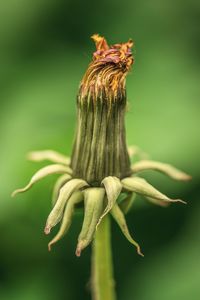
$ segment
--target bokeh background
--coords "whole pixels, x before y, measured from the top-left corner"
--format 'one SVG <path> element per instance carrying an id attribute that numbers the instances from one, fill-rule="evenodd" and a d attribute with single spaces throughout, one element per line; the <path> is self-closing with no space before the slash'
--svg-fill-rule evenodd
<path id="1" fill-rule="evenodd" d="M 199 138 L 200 114 L 199 56 L 200 34 L 200 3 L 195 0 L 154 0 L 150 1 L 140 0 L 133 1 L 105 0 L 97 1 L 65 0 L 8 0 L 0 2 L 0 192 L 0 300 L 44 300 L 65 299 L 69 300 L 90 299 L 88 284 L 90 273 L 90 248 L 86 249 L 80 258 L 76 258 L 74 254 L 77 237 L 81 227 L 82 214 L 75 216 L 69 234 L 55 246 L 51 254 L 47 250 L 47 243 L 51 237 L 44 236 L 43 229 L 46 218 L 51 208 L 51 190 L 56 177 L 46 179 L 34 186 L 28 193 L 20 195 L 15 199 L 10 199 L 10 194 L 16 187 L 23 186 L 42 163 L 35 164 L 24 160 L 28 151 L 51 148 L 70 155 L 76 121 L 75 99 L 79 82 L 91 58 L 94 46 L 89 38 L 94 33 L 105 35 L 110 43 L 123 42 L 130 38 L 134 38 L 136 62 L 127 82 L 129 105 L 127 116 L 127 140 L 129 145 L 136 144 L 149 153 L 152 159 L 169 162 L 193 175 L 193 180 L 188 183 L 174 182 L 160 174 L 145 173 L 146 178 L 163 192 L 173 197 L 178 197 L 188 201 L 188 206 L 179 204 L 171 206 L 167 209 L 153 206 L 138 197 L 133 208 L 127 217 L 130 230 L 140 243 L 145 254 L 145 258 L 138 257 L 134 249 L 124 238 L 116 225 L 112 224 L 112 240 L 118 300 L 195 300 L 200 299 L 200 215 L 199 166 L 200 142 Z"/>

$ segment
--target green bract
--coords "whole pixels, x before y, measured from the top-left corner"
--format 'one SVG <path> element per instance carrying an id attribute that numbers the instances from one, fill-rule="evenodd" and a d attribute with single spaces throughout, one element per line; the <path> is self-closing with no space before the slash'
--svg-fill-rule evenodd
<path id="1" fill-rule="evenodd" d="M 52 245 L 62 238 L 67 232 L 71 224 L 73 215 L 77 205 L 83 202 L 84 208 L 84 219 L 82 228 L 78 239 L 78 243 L 75 255 L 80 256 L 82 250 L 89 245 L 93 238 L 96 230 L 98 230 L 98 226 L 104 216 L 110 213 L 119 226 L 127 240 L 133 244 L 137 249 L 138 254 L 143 255 L 137 242 L 131 236 L 128 229 L 124 215 L 129 209 L 133 202 L 133 198 L 135 194 L 140 194 L 153 203 L 160 205 L 170 202 L 179 202 L 186 203 L 182 200 L 178 199 L 172 199 L 160 192 L 142 178 L 137 176 L 139 172 L 152 169 L 163 173 L 177 180 L 183 180 L 190 179 L 190 176 L 169 165 L 152 161 L 139 161 L 132 165 L 133 175 L 122 179 L 112 176 L 105 177 L 102 182 L 100 187 L 92 187 L 84 179 L 74 179 L 71 175 L 72 172 L 69 166 L 69 158 L 53 151 L 35 151 L 29 155 L 29 159 L 36 161 L 49 160 L 56 162 L 60 161 L 60 164 L 54 164 L 43 168 L 34 174 L 29 183 L 26 187 L 14 191 L 12 195 L 24 192 L 31 188 L 34 183 L 51 174 L 63 174 L 56 182 L 53 191 L 53 208 L 47 220 L 45 231 L 46 235 L 50 233 L 51 228 L 61 221 L 60 229 L 56 235 L 48 245 L 50 251 Z M 123 192 L 127 195 L 123 201 L 118 204 L 119 195 Z M 51 157 L 49 153 L 55 154 Z M 62 156 L 62 163 L 60 159 Z"/>

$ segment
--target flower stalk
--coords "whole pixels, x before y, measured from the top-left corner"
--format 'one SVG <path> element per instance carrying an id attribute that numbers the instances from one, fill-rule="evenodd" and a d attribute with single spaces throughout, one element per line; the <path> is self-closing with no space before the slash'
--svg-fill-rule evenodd
<path id="1" fill-rule="evenodd" d="M 110 219 L 108 214 L 103 220 L 97 230 L 95 236 L 92 247 L 92 277 L 91 279 L 92 297 L 93 300 L 103 300 L 107 299 L 112 300 L 116 300 L 115 283 L 113 277 L 113 273 L 112 250 L 111 244 L 110 223 Z"/>

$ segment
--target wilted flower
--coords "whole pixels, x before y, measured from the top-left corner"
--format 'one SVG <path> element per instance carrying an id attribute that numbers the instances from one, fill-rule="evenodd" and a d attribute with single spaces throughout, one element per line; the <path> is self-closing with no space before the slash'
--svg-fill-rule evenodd
<path id="1" fill-rule="evenodd" d="M 131 40 L 125 43 L 109 46 L 104 38 L 94 34 L 92 38 L 96 45 L 96 50 L 93 55 L 93 59 L 81 81 L 77 100 L 78 120 L 74 146 L 71 159 L 54 151 L 50 150 L 32 152 L 27 156 L 31 160 L 36 161 L 48 160 L 54 163 L 39 170 L 31 179 L 27 186 L 14 192 L 13 196 L 28 189 L 39 180 L 51 174 L 61 174 L 54 186 L 52 203 L 53 208 L 48 217 L 44 231 L 48 235 L 52 228 L 61 221 L 60 229 L 57 234 L 49 244 L 49 248 L 62 237 L 69 229 L 76 206 L 84 202 L 84 218 L 81 231 L 78 238 L 76 255 L 80 256 L 82 250 L 90 244 L 101 221 L 108 213 L 112 215 L 126 237 L 137 249 L 138 254 L 143 255 L 138 244 L 130 235 L 124 215 L 129 209 L 132 204 L 134 195 L 138 194 L 143 196 L 148 200 L 159 205 L 165 205 L 172 202 L 185 202 L 179 199 L 171 199 L 159 191 L 144 179 L 137 174 L 149 169 L 159 171 L 176 180 L 189 180 L 190 176 L 167 164 L 144 159 L 131 165 L 130 157 L 135 155 L 138 150 L 138 147 L 132 147 L 128 150 L 126 144 L 124 117 L 127 103 L 125 83 L 127 74 L 134 61 L 131 51 L 133 44 Z M 123 200 L 119 201 L 121 193 L 125 195 Z"/>

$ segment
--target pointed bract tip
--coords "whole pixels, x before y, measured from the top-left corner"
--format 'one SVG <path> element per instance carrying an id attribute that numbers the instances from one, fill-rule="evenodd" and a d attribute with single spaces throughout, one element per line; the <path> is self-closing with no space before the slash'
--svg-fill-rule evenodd
<path id="1" fill-rule="evenodd" d="M 82 240 L 80 240 L 77 245 L 76 252 L 75 253 L 77 257 L 80 257 L 83 249 L 85 248 L 84 241 Z"/>
<path id="2" fill-rule="evenodd" d="M 139 247 L 138 245 L 137 250 L 138 255 L 139 255 L 143 257 L 144 257 L 144 255 L 141 250 L 140 245 Z"/>
<path id="3" fill-rule="evenodd" d="M 12 192 L 11 195 L 12 198 L 16 196 L 18 192 L 18 190 L 16 190 Z"/>
<path id="4" fill-rule="evenodd" d="M 187 181 L 192 180 L 192 176 L 187 174 L 186 174 L 182 177 L 182 181 Z"/>
<path id="5" fill-rule="evenodd" d="M 51 230 L 51 227 L 49 226 L 45 226 L 44 232 L 47 236 L 50 232 Z"/>
<path id="6" fill-rule="evenodd" d="M 24 192 L 28 189 L 28 186 L 26 186 L 26 187 L 18 189 L 12 192 L 11 197 L 14 197 L 18 194 Z"/>
<path id="7" fill-rule="evenodd" d="M 81 255 L 82 250 L 79 246 L 78 248 L 77 246 L 76 251 L 75 253 L 77 257 L 80 257 Z"/>
<path id="8" fill-rule="evenodd" d="M 53 247 L 51 247 L 53 243 L 51 242 L 49 243 L 48 244 L 48 251 L 50 252 L 52 248 Z"/>
<path id="9" fill-rule="evenodd" d="M 187 204 L 187 202 L 183 200 L 179 199 L 170 200 L 173 202 L 178 202 L 183 204 Z"/>
<path id="10" fill-rule="evenodd" d="M 28 191 L 26 190 L 30 189 L 31 185 L 31 183 L 30 183 L 23 188 L 16 189 L 16 190 L 12 192 L 11 197 L 15 197 L 18 193 L 22 193 Z"/>

